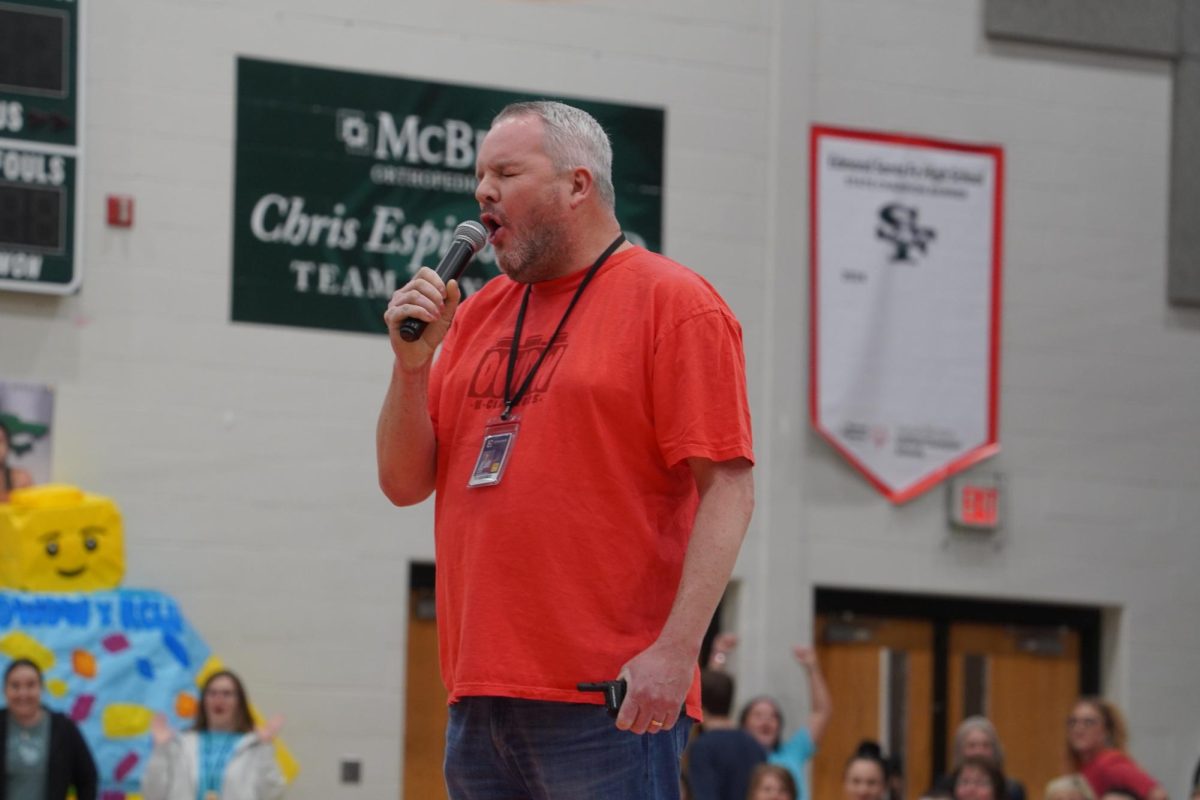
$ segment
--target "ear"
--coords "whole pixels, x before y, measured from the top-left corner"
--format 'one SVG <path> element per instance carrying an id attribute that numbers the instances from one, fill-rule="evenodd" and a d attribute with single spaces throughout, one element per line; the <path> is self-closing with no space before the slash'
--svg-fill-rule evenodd
<path id="1" fill-rule="evenodd" d="M 594 193 L 594 179 L 592 173 L 587 167 L 579 166 L 572 170 L 570 176 L 571 181 L 569 203 L 571 209 L 575 209 L 591 198 Z"/>

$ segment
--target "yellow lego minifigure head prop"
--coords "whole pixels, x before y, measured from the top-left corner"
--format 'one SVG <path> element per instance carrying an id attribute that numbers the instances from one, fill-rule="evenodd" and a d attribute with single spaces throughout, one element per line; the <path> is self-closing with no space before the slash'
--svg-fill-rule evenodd
<path id="1" fill-rule="evenodd" d="M 9 504 L 0 504 L 0 586 L 28 591 L 90 591 L 116 588 L 120 584 L 124 570 L 123 528 L 119 510 L 110 498 L 84 492 L 73 486 L 51 484 L 12 491 Z"/>

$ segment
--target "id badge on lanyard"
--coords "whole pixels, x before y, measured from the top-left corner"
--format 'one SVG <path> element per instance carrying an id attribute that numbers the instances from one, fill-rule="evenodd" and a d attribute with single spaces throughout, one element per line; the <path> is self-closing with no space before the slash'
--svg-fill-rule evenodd
<path id="1" fill-rule="evenodd" d="M 620 233 L 590 267 L 575 292 L 557 326 L 534 363 L 529 369 L 519 387 L 512 389 L 522 331 L 532 287 L 526 284 L 512 337 L 504 385 L 505 412 L 487 423 L 479 456 L 467 484 L 468 489 L 498 485 L 501 481 L 512 452 L 521 419 L 511 413 L 524 397 L 542 363 L 552 348 L 580 297 L 605 261 L 625 242 L 624 234 Z"/>
<path id="2" fill-rule="evenodd" d="M 482 445 L 475 467 L 467 484 L 468 488 L 475 488 L 496 485 L 500 483 L 511 455 L 520 424 L 520 416 L 510 415 L 507 419 L 500 417 L 491 419 L 485 427 Z"/>

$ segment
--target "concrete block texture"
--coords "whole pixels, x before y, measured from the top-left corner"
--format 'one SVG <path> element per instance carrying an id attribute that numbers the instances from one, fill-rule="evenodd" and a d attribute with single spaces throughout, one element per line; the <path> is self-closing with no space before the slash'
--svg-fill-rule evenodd
<path id="1" fill-rule="evenodd" d="M 1200 227 L 1196 223 L 1200 200 L 1200 56 L 1182 58 L 1175 71 L 1170 200 L 1168 298 L 1174 304 L 1200 306 Z"/>
<path id="2" fill-rule="evenodd" d="M 1180 0 L 985 0 L 985 30 L 990 37 L 1059 44 L 1069 44 L 1092 49 L 1171 57 L 1180 50 Z"/>
<path id="3" fill-rule="evenodd" d="M 1181 33 L 1182 51 L 1185 56 L 1200 56 L 1200 0 L 1181 0 Z"/>

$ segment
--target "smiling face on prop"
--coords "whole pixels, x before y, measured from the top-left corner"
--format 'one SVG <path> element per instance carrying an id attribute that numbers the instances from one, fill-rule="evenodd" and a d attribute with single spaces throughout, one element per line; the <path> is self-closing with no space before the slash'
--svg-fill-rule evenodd
<path id="1" fill-rule="evenodd" d="M 86 493 L 73 486 L 45 485 L 11 492 L 9 504 L 0 505 L 0 586 L 29 591 L 89 591 L 115 588 L 120 584 L 124 569 L 123 532 L 120 512 L 109 498 Z"/>

